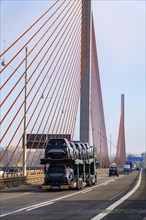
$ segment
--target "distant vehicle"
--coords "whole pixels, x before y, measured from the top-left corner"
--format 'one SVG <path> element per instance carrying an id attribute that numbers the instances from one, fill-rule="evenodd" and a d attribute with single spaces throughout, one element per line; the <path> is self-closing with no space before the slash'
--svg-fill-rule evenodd
<path id="1" fill-rule="evenodd" d="M 119 175 L 117 167 L 110 167 L 109 170 L 109 176 L 114 175 L 120 176 Z"/>
<path id="2" fill-rule="evenodd" d="M 138 167 L 135 168 L 137 169 L 135 170 L 140 171 L 140 168 Z"/>
<path id="3" fill-rule="evenodd" d="M 113 163 L 112 162 L 111 167 L 117 167 L 116 164 L 117 163 Z"/>
<path id="4" fill-rule="evenodd" d="M 135 170 L 136 168 L 136 164 L 133 164 L 133 165 L 132 169 Z"/>
<path id="5" fill-rule="evenodd" d="M 9 168 L 7 172 L 5 173 L 8 174 L 18 174 L 22 171 L 21 170 L 20 168 Z"/>
<path id="6" fill-rule="evenodd" d="M 124 166 L 124 171 L 131 171 L 133 168 L 133 162 L 131 161 L 126 161 L 126 164 Z"/>
<path id="7" fill-rule="evenodd" d="M 131 169 L 130 170 L 130 166 L 131 165 L 128 164 L 124 165 L 124 171 L 130 171 Z"/>
<path id="8" fill-rule="evenodd" d="M 49 140 L 46 146 L 45 151 L 45 158 L 48 159 L 46 158 L 56 159 L 69 158 L 67 159 L 72 158 L 74 158 L 73 148 L 70 145 L 69 141 L 65 138 L 53 138 Z"/>
<path id="9" fill-rule="evenodd" d="M 79 151 L 76 146 L 73 142 L 70 142 L 70 144 L 73 149 L 74 159 L 79 159 Z"/>
<path id="10" fill-rule="evenodd" d="M 126 161 L 126 165 L 130 165 L 130 169 L 134 168 L 133 167 L 133 162 L 131 161 Z"/>
<path id="11" fill-rule="evenodd" d="M 47 172 L 46 171 L 45 178 L 45 184 L 54 184 L 55 182 L 58 183 L 70 184 L 71 180 L 72 181 L 74 177 L 74 172 L 72 168 L 68 167 L 65 165 L 50 165 Z"/>
<path id="12" fill-rule="evenodd" d="M 4 173 L 4 172 L 0 167 L 0 175 L 1 177 Z"/>

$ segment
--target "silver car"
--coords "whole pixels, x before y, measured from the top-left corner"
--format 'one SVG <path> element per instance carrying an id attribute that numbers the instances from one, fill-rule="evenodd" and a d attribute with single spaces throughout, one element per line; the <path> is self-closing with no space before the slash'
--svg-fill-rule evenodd
<path id="1" fill-rule="evenodd" d="M 79 152 L 79 159 L 84 159 L 85 157 L 85 153 L 80 143 L 75 143 L 75 145 Z"/>
<path id="2" fill-rule="evenodd" d="M 70 142 L 70 144 L 73 149 L 74 155 L 74 159 L 79 159 L 79 151 L 76 146 L 73 142 Z"/>
<path id="3" fill-rule="evenodd" d="M 89 144 L 88 143 L 84 143 L 85 147 L 86 146 L 88 153 L 89 157 L 92 158 L 93 158 L 94 154 L 94 151 L 93 146 L 89 146 Z"/>
<path id="4" fill-rule="evenodd" d="M 6 172 L 6 174 L 19 174 L 21 171 L 21 169 L 19 168 L 9 168 Z"/>
<path id="5" fill-rule="evenodd" d="M 90 158 L 89 157 L 88 151 L 84 143 L 80 143 L 80 145 L 82 146 L 83 156 L 84 159 Z"/>

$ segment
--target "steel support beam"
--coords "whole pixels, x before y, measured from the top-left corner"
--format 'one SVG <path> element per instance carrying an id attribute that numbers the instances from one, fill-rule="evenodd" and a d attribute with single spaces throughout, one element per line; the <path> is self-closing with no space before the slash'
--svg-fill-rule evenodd
<path id="1" fill-rule="evenodd" d="M 91 142 L 90 137 L 91 139 L 90 131 L 91 121 L 90 123 L 91 117 L 90 117 L 91 93 L 91 57 L 92 31 L 92 20 L 91 5 L 91 1 L 87 0 L 85 0 L 85 6 L 83 10 L 86 10 L 86 18 L 85 16 L 86 22 L 86 63 L 85 63 L 83 75 L 81 87 L 81 92 L 80 111 L 80 141 L 82 142 L 86 142 L 90 143 Z M 81 12 L 84 13 L 84 12 L 85 11 Z"/>

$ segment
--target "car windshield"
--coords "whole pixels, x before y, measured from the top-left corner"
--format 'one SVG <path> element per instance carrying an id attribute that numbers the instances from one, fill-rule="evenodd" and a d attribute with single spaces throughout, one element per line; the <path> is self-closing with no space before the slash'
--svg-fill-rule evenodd
<path id="1" fill-rule="evenodd" d="M 7 171 L 9 172 L 14 172 L 14 168 L 12 168 Z"/>
<path id="2" fill-rule="evenodd" d="M 118 168 L 114 167 L 111 167 L 110 170 L 116 170 Z"/>
<path id="3" fill-rule="evenodd" d="M 47 148 L 54 149 L 58 149 L 62 148 L 60 149 L 64 148 L 65 149 L 66 148 L 66 144 L 64 140 L 62 139 L 63 140 L 59 139 L 52 139 L 48 142 L 47 147 Z"/>
<path id="4" fill-rule="evenodd" d="M 49 166 L 48 173 L 64 173 L 65 168 L 62 166 L 51 166 L 50 168 Z"/>

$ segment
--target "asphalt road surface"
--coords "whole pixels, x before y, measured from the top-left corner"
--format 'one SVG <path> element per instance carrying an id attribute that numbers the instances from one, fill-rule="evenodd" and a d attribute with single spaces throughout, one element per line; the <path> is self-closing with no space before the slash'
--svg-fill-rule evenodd
<path id="1" fill-rule="evenodd" d="M 36 220 L 91 220 L 89 219 L 97 220 L 101 219 L 106 220 L 145 220 L 146 214 L 146 170 L 143 170 L 143 172 L 135 171 L 127 175 L 120 175 L 120 177 L 113 176 L 108 178 L 108 173 L 102 174 L 98 177 L 97 185 L 90 187 L 85 187 L 81 190 L 73 190 L 51 191 L 46 192 L 45 190 L 40 189 L 35 186 L 24 186 L 18 187 L 14 189 L 5 189 L 0 191 L 1 195 L 1 219 L 6 220 L 27 220 L 27 219 L 31 220 L 35 219 Z"/>

